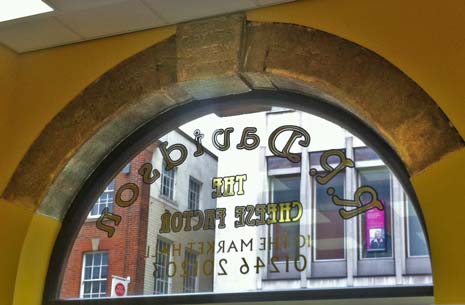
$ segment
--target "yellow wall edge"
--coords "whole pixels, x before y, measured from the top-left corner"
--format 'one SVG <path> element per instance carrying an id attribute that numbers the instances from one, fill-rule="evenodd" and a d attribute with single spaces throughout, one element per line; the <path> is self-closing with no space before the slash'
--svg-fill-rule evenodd
<path id="1" fill-rule="evenodd" d="M 13 305 L 22 305 L 26 304 L 33 305 L 40 305 L 42 302 L 42 294 L 48 269 L 48 264 L 57 235 L 61 227 L 61 223 L 55 219 L 36 213 L 33 216 L 23 244 L 16 277 Z"/>
<path id="2" fill-rule="evenodd" d="M 0 253 L 0 268 L 1 272 L 0 281 L 0 304 L 12 304 L 17 268 L 19 262 L 24 240 L 31 220 L 34 212 L 15 203 L 8 202 L 4 200 L 0 199 L 0 217 L 2 224 L 0 232 L 0 240 L 2 241 L 2 245 Z"/>
<path id="3" fill-rule="evenodd" d="M 463 236 L 463 220 L 465 216 L 464 204 L 465 200 L 463 172 L 465 165 L 465 148 L 447 156 L 443 159 L 411 179 L 418 196 L 427 223 L 432 257 L 434 281 L 439 284 L 435 286 L 436 302 L 444 304 L 455 304 L 464 303 L 465 297 L 464 285 L 465 281 L 465 264 L 464 260 L 465 246 L 465 240 Z"/>
<path id="4" fill-rule="evenodd" d="M 0 45 L 0 141 L 1 154 L 0 163 L 0 168 L 8 173 L 12 173 L 16 167 L 17 163 L 9 163 L 10 158 L 6 149 L 8 147 L 12 144 L 12 139 L 10 134 L 10 129 L 12 121 L 13 110 L 15 106 L 14 103 L 14 98 L 15 86 L 17 83 L 18 55 L 12 51 Z M 0 194 L 3 192 L 4 188 L 8 182 L 10 175 L 2 173 L 0 173 Z"/>

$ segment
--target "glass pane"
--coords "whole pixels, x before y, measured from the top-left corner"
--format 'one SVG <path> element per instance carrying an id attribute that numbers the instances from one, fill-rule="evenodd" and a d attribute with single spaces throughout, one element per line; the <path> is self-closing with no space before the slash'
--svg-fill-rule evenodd
<path id="1" fill-rule="evenodd" d="M 130 164 L 130 172 L 115 172 L 104 192 L 92 201 L 95 205 L 90 217 L 83 224 L 75 240 L 63 278 L 61 298 L 98 297 L 116 297 L 142 295 L 186 294 L 212 292 L 217 293 L 312 289 L 422 285 L 432 283 L 426 240 L 419 221 L 407 200 L 401 185 L 375 152 L 361 140 L 341 127 L 319 117 L 294 109 L 277 112 L 267 112 L 258 107 L 253 112 L 234 115 L 226 114 L 215 108 L 220 113 L 211 113 L 182 122 L 174 120 L 164 134 L 155 139 L 130 160 L 124 160 L 117 168 Z M 111 218 L 99 214 L 100 209 L 112 206 L 112 213 L 121 217 L 117 226 Z M 129 185 L 137 188 L 137 197 L 131 189 L 125 189 L 118 205 L 114 197 Z M 141 176 L 147 163 L 152 165 L 149 178 Z M 97 227 L 99 217 L 112 229 Z M 395 273 L 399 264 L 405 267 L 405 272 Z M 165 170 L 170 162 L 175 165 L 173 169 Z M 393 244 L 401 245 L 396 253 Z M 153 176 L 156 169 L 161 176 Z"/>
<path id="2" fill-rule="evenodd" d="M 108 268 L 106 267 L 102 267 L 101 271 L 101 275 L 100 278 L 107 278 L 107 274 Z"/>
<path id="3" fill-rule="evenodd" d="M 88 267 L 86 267 L 85 270 L 84 279 L 90 279 L 91 277 L 92 268 Z"/>
<path id="4" fill-rule="evenodd" d="M 344 259 L 345 255 L 344 247 L 345 245 L 344 219 L 339 216 L 339 207 L 334 204 L 333 203 L 327 193 L 327 188 L 332 186 L 335 190 L 335 194 L 341 197 L 344 197 L 344 184 L 345 174 L 337 174 L 328 184 L 323 186 L 318 183 L 314 183 L 316 187 L 315 194 L 315 236 L 314 240 L 315 254 L 315 260 Z"/>
<path id="5" fill-rule="evenodd" d="M 105 295 L 106 289 L 106 281 L 101 281 L 99 282 L 100 284 L 100 290 L 101 294 Z"/>
<path id="6" fill-rule="evenodd" d="M 99 291 L 99 282 L 93 282 L 92 285 L 92 293 L 98 293 Z"/>
<path id="7" fill-rule="evenodd" d="M 374 150 L 373 150 L 368 147 L 360 147 L 354 149 L 354 161 L 358 162 L 361 161 L 374 161 L 378 160 L 379 162 L 379 157 Z"/>
<path id="8" fill-rule="evenodd" d="M 91 283 L 89 282 L 85 282 L 84 285 L 84 293 L 90 293 L 91 287 Z"/>
<path id="9" fill-rule="evenodd" d="M 100 213 L 100 206 L 99 204 L 95 204 L 92 209 L 91 211 L 91 215 L 93 216 L 95 215 L 99 215 Z"/>
<path id="10" fill-rule="evenodd" d="M 85 266 L 92 266 L 92 264 L 93 256 L 91 255 L 85 255 Z"/>
<path id="11" fill-rule="evenodd" d="M 96 279 L 100 278 L 100 267 L 93 267 L 92 275 L 92 279 Z"/>
<path id="12" fill-rule="evenodd" d="M 104 208 L 108 208 L 110 212 L 113 210 L 113 199 L 115 187 L 115 181 L 111 181 L 106 187 L 105 189 L 96 201 L 93 206 L 90 213 L 89 212 L 89 217 L 96 217 L 100 216 Z"/>
<path id="13" fill-rule="evenodd" d="M 300 231 L 300 222 L 292 223 L 273 224 L 273 234 L 272 239 L 273 243 L 272 254 L 278 261 L 283 261 L 287 258 L 290 260 L 295 260 L 299 254 L 298 238 Z M 272 202 L 279 203 L 295 200 L 299 200 L 300 196 L 300 176 L 291 176 L 275 177 L 272 179 L 273 195 Z M 291 214 L 291 217 L 295 217 L 295 214 Z M 294 211 L 290 213 L 295 213 L 295 209 Z"/>
<path id="14" fill-rule="evenodd" d="M 408 227 L 409 255 L 412 256 L 428 256 L 428 248 L 425 236 L 423 232 L 421 224 L 416 212 L 411 201 L 409 199 L 407 202 Z"/>
<path id="15" fill-rule="evenodd" d="M 108 265 L 108 254 L 106 253 L 102 253 L 102 259 L 101 264 L 104 265 Z"/>
<path id="16" fill-rule="evenodd" d="M 96 253 L 94 254 L 93 255 L 93 265 L 96 266 L 100 266 L 101 264 L 101 253 Z"/>

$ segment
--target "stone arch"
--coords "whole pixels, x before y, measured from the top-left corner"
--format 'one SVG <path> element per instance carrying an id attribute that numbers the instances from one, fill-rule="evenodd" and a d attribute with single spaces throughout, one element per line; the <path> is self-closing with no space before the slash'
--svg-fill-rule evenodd
<path id="1" fill-rule="evenodd" d="M 154 117 L 175 107 L 196 100 L 238 94 L 255 90 L 284 90 L 322 98 L 329 103 L 335 103 L 358 116 L 381 135 L 398 154 L 410 174 L 418 173 L 447 154 L 463 147 L 463 140 L 438 106 L 418 85 L 398 69 L 380 56 L 360 46 L 336 36 L 314 29 L 288 24 L 247 22 L 241 13 L 179 25 L 175 35 L 131 57 L 110 70 L 75 97 L 45 128 L 24 157 L 3 194 L 7 198 L 28 197 L 33 199 L 39 212 L 61 220 L 81 185 L 106 155 L 132 132 Z"/>

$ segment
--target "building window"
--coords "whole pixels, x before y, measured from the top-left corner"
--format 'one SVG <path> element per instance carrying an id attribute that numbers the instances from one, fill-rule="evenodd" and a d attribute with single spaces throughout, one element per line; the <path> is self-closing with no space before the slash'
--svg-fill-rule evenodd
<path id="1" fill-rule="evenodd" d="M 377 167 L 379 168 L 359 169 L 359 186 L 371 186 L 377 191 L 378 197 L 384 204 L 384 210 L 373 209 L 361 216 L 360 229 L 360 235 L 362 258 L 392 257 L 392 243 L 391 214 L 391 178 L 389 170 L 385 167 Z M 366 196 L 362 196 L 361 200 L 364 204 L 370 201 L 371 197 L 367 194 Z M 372 214 L 378 219 L 374 221 L 370 218 Z M 376 222 L 376 226 L 371 224 Z"/>
<path id="2" fill-rule="evenodd" d="M 163 161 L 162 168 L 161 190 L 161 195 L 171 200 L 175 199 L 174 198 L 174 169 L 168 170 L 166 169 L 166 165 L 165 161 Z"/>
<path id="3" fill-rule="evenodd" d="M 198 271 L 197 269 L 198 267 L 198 261 L 197 254 L 193 253 L 192 251 L 186 250 L 185 253 L 185 262 L 184 260 L 185 268 L 185 273 L 183 283 L 183 292 L 186 292 L 191 293 L 196 291 L 196 287 Z"/>
<path id="4" fill-rule="evenodd" d="M 131 164 L 129 161 L 128 165 L 127 163 L 125 167 L 124 166 L 121 172 L 124 174 L 129 174 L 131 170 Z"/>
<path id="5" fill-rule="evenodd" d="M 115 187 L 115 181 L 113 180 L 105 189 L 98 199 L 95 203 L 88 217 L 91 218 L 100 217 L 101 214 L 104 208 L 108 208 L 111 213 L 112 210 L 114 197 Z"/>
<path id="6" fill-rule="evenodd" d="M 169 291 L 169 283 L 168 279 L 169 279 L 168 275 L 169 269 L 170 251 L 171 245 L 170 243 L 161 239 L 157 239 L 155 269 L 154 273 L 155 277 L 155 281 L 154 294 L 167 294 Z"/>
<path id="7" fill-rule="evenodd" d="M 190 176 L 189 182 L 188 203 L 188 209 L 191 210 L 195 210 L 199 209 L 200 193 L 200 191 L 201 185 L 199 181 L 191 177 Z"/>
<path id="8" fill-rule="evenodd" d="M 272 236 L 273 241 L 272 256 L 276 258 L 277 261 L 294 260 L 299 256 L 299 250 L 298 239 L 300 232 L 300 222 L 295 223 L 278 223 L 273 225 Z M 292 176 L 272 177 L 272 195 L 271 202 L 279 203 L 300 198 L 300 175 L 296 176 Z M 291 217 L 295 217 L 295 209 L 291 213 Z"/>
<path id="9" fill-rule="evenodd" d="M 345 255 L 345 240 L 344 221 L 339 214 L 339 207 L 334 204 L 327 193 L 327 188 L 332 186 L 335 190 L 335 193 L 341 197 L 344 195 L 344 181 L 345 175 L 340 173 L 331 180 L 328 184 L 324 185 L 315 182 L 315 206 L 315 212 L 314 213 L 315 221 L 314 230 L 315 228 L 314 246 L 315 260 L 323 260 L 344 259 Z"/>
<path id="10" fill-rule="evenodd" d="M 91 252 L 84 254 L 83 260 L 83 266 L 81 282 L 81 297 L 86 298 L 100 298 L 106 296 L 107 281 L 108 271 L 108 252 Z"/>
<path id="11" fill-rule="evenodd" d="M 407 228 L 408 250 L 408 256 L 428 256 L 428 249 L 426 239 L 419 219 L 411 201 L 407 199 Z"/>

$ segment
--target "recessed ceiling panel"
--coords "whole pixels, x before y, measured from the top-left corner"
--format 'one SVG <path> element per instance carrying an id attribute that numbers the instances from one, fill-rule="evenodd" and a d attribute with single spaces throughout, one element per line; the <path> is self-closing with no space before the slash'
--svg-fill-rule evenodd
<path id="1" fill-rule="evenodd" d="M 0 1 L 0 22 L 10 20 L 31 16 L 52 11 L 52 8 L 47 5 L 43 2 L 39 0 L 23 0 L 19 1 Z"/>
<path id="2" fill-rule="evenodd" d="M 125 0 L 42 0 L 49 5 L 57 11 L 64 11 L 81 10 L 106 5 L 123 1 Z"/>
<path id="3" fill-rule="evenodd" d="M 160 26 L 164 23 L 144 5 L 137 0 L 119 2 L 86 10 L 63 13 L 57 16 L 61 21 L 85 38 L 95 38 L 123 33 Z"/>
<path id="4" fill-rule="evenodd" d="M 167 1 L 165 0 L 143 0 L 169 24 L 190 20 L 232 12 L 250 9 L 258 7 L 258 5 L 255 1 L 249 0 L 198 0 L 194 1 L 176 0 Z"/>
<path id="5" fill-rule="evenodd" d="M 6 25 L 0 27 L 0 41 L 4 44 L 13 49 L 23 52 L 75 42 L 81 40 L 81 38 L 64 26 L 54 16 L 48 15 L 50 16 L 41 16 L 38 18 L 33 18 L 33 23 L 29 20 L 26 21 L 16 22 Z"/>
<path id="6" fill-rule="evenodd" d="M 8 21 L 0 22 L 0 43 L 8 46 L 18 52 L 24 52 L 104 37 L 183 22 L 262 7 L 293 1 L 295 0 L 42 0 L 53 8 L 53 12 Z"/>

